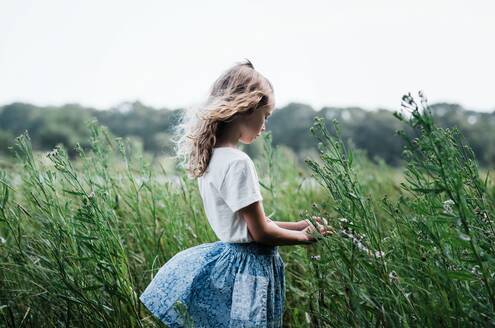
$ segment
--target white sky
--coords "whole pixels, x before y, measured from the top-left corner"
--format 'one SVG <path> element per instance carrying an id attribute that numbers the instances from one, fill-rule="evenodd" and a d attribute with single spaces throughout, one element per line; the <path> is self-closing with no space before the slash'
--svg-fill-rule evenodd
<path id="1" fill-rule="evenodd" d="M 274 85 L 278 107 L 293 101 L 308 103 L 318 110 L 323 106 L 360 106 L 368 109 L 381 108 L 396 109 L 404 92 L 423 89 L 431 102 L 444 101 L 455 102 L 474 110 L 495 111 L 495 0 L 431 0 L 263 1 L 176 1 L 74 0 L 70 1 L 40 0 L 0 0 L 0 106 L 17 100 L 38 105 L 57 105 L 76 102 L 86 106 L 108 108 L 121 102 L 139 100 L 151 106 L 174 108 L 193 105 L 204 100 L 210 86 L 220 73 L 238 61 L 248 58 Z"/>

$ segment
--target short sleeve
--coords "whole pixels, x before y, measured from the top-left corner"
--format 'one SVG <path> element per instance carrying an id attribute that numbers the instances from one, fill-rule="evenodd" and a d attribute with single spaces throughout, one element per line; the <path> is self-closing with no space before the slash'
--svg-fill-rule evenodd
<path id="1" fill-rule="evenodd" d="M 233 212 L 235 212 L 244 207 L 263 199 L 260 191 L 258 178 L 255 169 L 254 165 L 251 160 L 247 159 L 233 161 L 227 170 L 225 177 L 220 188 L 220 195 Z"/>

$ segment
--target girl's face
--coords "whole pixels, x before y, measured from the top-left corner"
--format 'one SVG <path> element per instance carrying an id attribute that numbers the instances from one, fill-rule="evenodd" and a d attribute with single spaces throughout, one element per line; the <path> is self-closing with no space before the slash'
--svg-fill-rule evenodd
<path id="1" fill-rule="evenodd" d="M 245 144 L 249 144 L 253 142 L 265 129 L 265 124 L 267 119 L 271 114 L 273 109 L 268 106 L 261 109 L 256 110 L 252 113 L 244 116 L 239 125 L 241 136 L 239 139 L 239 141 Z"/>

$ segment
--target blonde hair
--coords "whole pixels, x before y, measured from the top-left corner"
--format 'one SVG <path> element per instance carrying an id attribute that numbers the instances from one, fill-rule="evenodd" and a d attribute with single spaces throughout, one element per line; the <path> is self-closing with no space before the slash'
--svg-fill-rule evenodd
<path id="1" fill-rule="evenodd" d="M 265 77 L 255 70 L 251 62 L 248 60 L 238 63 L 223 73 L 214 83 L 210 90 L 208 100 L 197 109 L 186 109 L 175 128 L 175 135 L 172 139 L 175 144 L 176 157 L 179 161 L 179 165 L 187 170 L 189 177 L 196 178 L 202 176 L 207 168 L 218 136 L 221 132 L 223 127 L 239 115 L 263 109 L 268 106 L 273 108 L 274 104 L 272 85 Z"/>

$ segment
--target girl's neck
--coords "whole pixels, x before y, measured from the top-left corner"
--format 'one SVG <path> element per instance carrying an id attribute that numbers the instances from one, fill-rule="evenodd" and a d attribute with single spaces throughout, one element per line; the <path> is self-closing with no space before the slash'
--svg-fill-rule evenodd
<path id="1" fill-rule="evenodd" d="M 217 144 L 219 143 L 215 144 L 214 148 L 233 148 L 237 149 L 237 146 L 233 144 Z"/>
<path id="2" fill-rule="evenodd" d="M 237 145 L 241 136 L 238 125 L 236 119 L 228 124 L 222 124 L 217 132 L 214 148 L 226 147 L 237 148 Z"/>
<path id="3" fill-rule="evenodd" d="M 223 134 L 222 138 L 218 138 L 217 136 L 216 142 L 214 146 L 214 148 L 227 147 L 233 148 L 237 148 L 238 138 L 238 136 L 234 135 Z"/>

